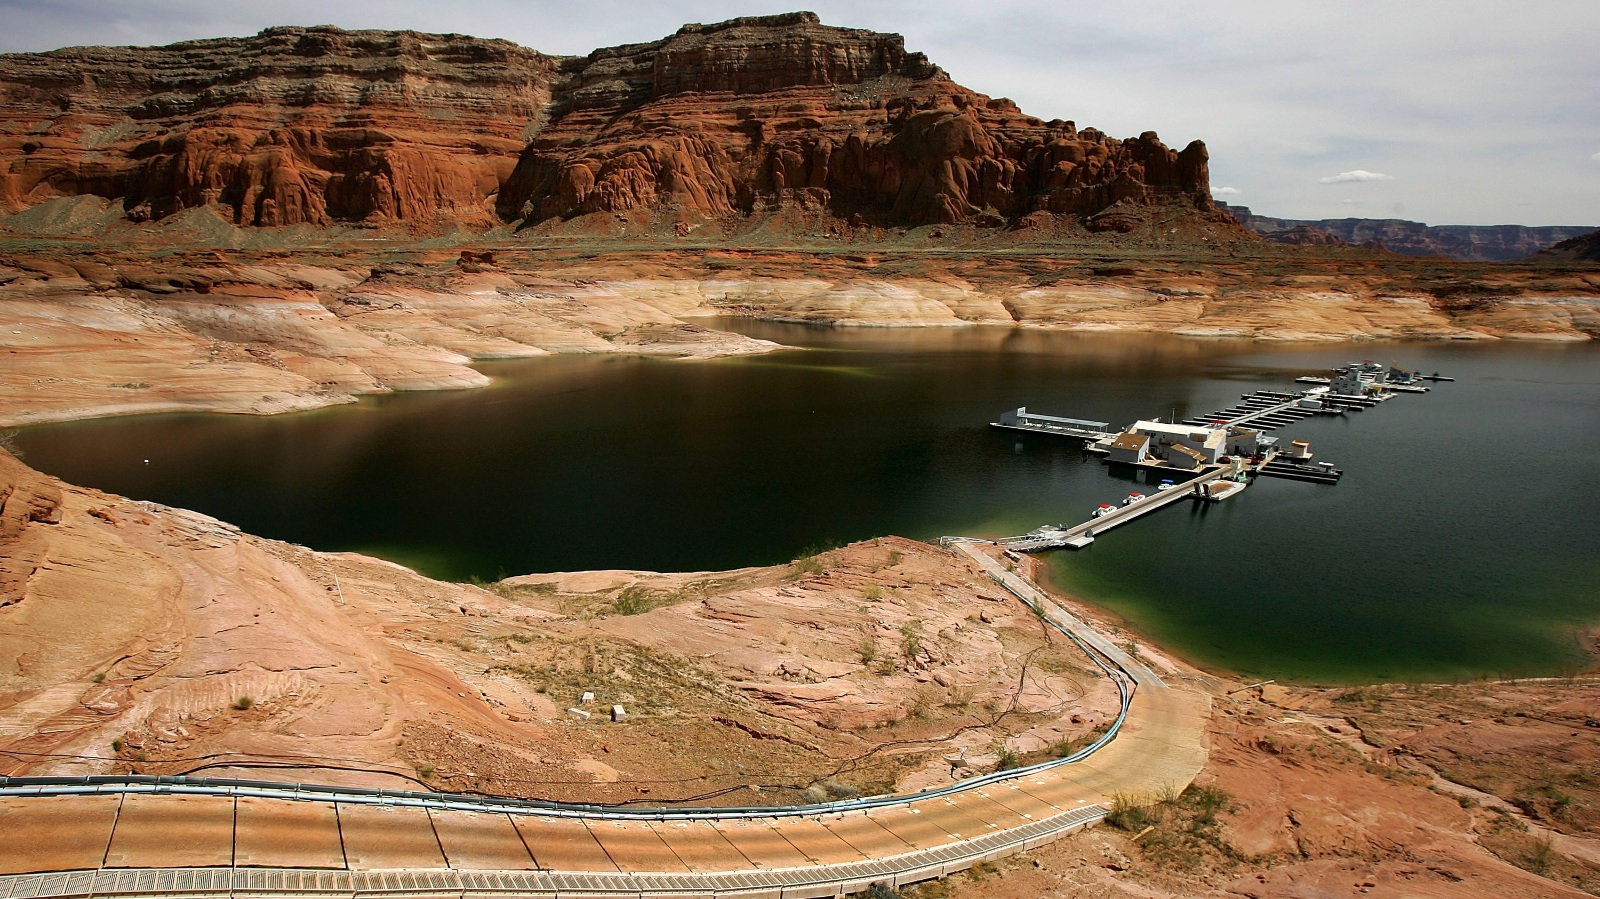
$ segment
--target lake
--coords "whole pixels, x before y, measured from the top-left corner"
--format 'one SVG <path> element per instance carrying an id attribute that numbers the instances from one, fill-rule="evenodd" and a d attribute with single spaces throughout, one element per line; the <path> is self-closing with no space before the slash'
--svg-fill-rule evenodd
<path id="1" fill-rule="evenodd" d="M 554 357 L 481 365 L 497 382 L 487 390 L 374 397 L 343 407 L 271 419 L 200 414 L 108 419 L 35 427 L 17 437 L 30 465 L 75 483 L 208 513 L 258 534 L 322 549 L 369 552 L 447 579 L 583 569 L 711 570 L 781 562 L 814 548 L 882 535 L 1018 534 L 1044 523 L 1083 521 L 1098 502 L 1115 502 L 1143 483 L 1082 453 L 1077 441 L 996 431 L 986 424 L 1008 408 L 1113 422 L 1207 413 L 1259 388 L 1291 388 L 1293 377 L 1366 357 L 1459 379 L 1358 414 L 1308 419 L 1276 433 L 1311 440 L 1314 452 L 1347 471 L 1336 487 L 1263 479 L 1229 502 L 1203 508 L 1185 501 L 1112 531 L 1085 550 L 1048 556 L 1053 583 L 1113 611 L 1151 638 L 1205 665 L 1254 676 L 1317 681 L 1460 679 L 1478 676 L 1557 674 L 1585 665 L 1581 630 L 1600 621 L 1600 350 L 1587 344 L 1449 343 L 1276 344 L 1149 335 L 974 329 L 828 329 L 738 321 L 721 326 L 803 348 L 754 358 L 684 361 L 605 356 Z"/>

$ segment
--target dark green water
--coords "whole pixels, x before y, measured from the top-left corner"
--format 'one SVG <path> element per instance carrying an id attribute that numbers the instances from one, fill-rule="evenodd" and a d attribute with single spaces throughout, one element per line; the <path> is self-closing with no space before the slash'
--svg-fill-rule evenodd
<path id="1" fill-rule="evenodd" d="M 1428 679 L 1559 672 L 1583 663 L 1578 630 L 1600 620 L 1600 352 L 1590 346 L 1353 344 L 1310 347 L 1131 335 L 1025 333 L 1006 330 L 828 330 L 741 323 L 738 329 L 808 350 L 708 363 L 576 356 L 483 366 L 499 380 L 487 391 L 386 396 L 343 408 L 270 419 L 175 414 L 31 428 L 18 439 L 30 464 L 75 483 L 206 512 L 260 534 L 324 549 L 369 551 L 444 578 L 603 568 L 698 570 L 776 563 L 815 546 L 882 535 L 1015 534 L 1045 522 L 1076 521 L 1136 486 L 1065 440 L 1004 434 L 985 427 L 1000 410 L 1016 407 L 1124 424 L 1138 417 L 1206 412 L 1259 387 L 1288 387 L 1293 376 L 1364 356 L 1461 379 L 1344 419 L 1313 419 L 1284 430 L 1348 472 L 1336 488 L 1264 479 L 1230 502 L 1204 509 L 1181 504 L 1114 531 L 1084 551 L 1051 558 L 1055 583 L 1112 608 L 1153 638 L 1204 663 L 1252 675 L 1315 680 Z"/>

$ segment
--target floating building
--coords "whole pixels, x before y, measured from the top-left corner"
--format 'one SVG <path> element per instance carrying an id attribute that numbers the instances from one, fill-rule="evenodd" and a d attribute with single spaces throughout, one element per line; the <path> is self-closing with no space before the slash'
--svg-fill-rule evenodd
<path id="1" fill-rule="evenodd" d="M 1130 433 L 1145 435 L 1150 439 L 1149 454 L 1172 462 L 1171 447 L 1184 447 L 1199 455 L 1205 464 L 1214 464 L 1224 454 L 1227 437 L 1227 428 L 1205 428 L 1179 423 L 1138 420 L 1129 429 Z"/>

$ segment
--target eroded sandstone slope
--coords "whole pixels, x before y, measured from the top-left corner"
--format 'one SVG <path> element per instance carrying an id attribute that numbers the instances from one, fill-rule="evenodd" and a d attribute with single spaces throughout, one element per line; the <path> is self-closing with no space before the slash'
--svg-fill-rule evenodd
<path id="1" fill-rule="evenodd" d="M 584 245 L 529 250 L 509 240 L 491 251 L 391 250 L 375 261 L 370 249 L 166 254 L 85 248 L 0 255 L 0 428 L 101 415 L 182 410 L 267 414 L 316 408 L 396 390 L 472 388 L 489 383 L 472 361 L 563 353 L 631 353 L 688 359 L 769 352 L 780 347 L 719 328 L 721 316 L 845 326 L 1026 328 L 1150 332 L 1279 340 L 1464 339 L 1589 340 L 1600 334 L 1600 274 L 1585 268 L 1444 267 L 1383 257 L 1339 261 L 1230 255 L 1228 264 L 1198 265 L 1180 256 L 1147 256 L 1114 263 L 1073 257 L 943 249 L 888 251 L 604 251 Z"/>
<path id="2" fill-rule="evenodd" d="M 658 800 L 713 794 L 740 805 L 948 783 L 954 767 L 966 772 L 992 770 L 1004 752 L 1040 759 L 1076 746 L 1117 712 L 1117 690 L 1079 651 L 966 562 L 936 547 L 894 538 L 870 541 L 769 569 L 674 575 L 614 571 L 523 577 L 485 588 L 433 581 L 385 561 L 261 540 L 203 515 L 62 485 L 0 454 L 0 773 L 107 772 L 254 774 L 338 783 L 414 785 L 588 801 Z"/>

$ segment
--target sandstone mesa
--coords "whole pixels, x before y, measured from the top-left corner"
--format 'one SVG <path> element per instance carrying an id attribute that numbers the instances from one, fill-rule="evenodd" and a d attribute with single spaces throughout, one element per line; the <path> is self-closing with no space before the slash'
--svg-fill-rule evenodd
<path id="1" fill-rule="evenodd" d="M 1000 227 L 1035 214 L 1083 217 L 1093 230 L 1124 231 L 1143 223 L 1142 207 L 1169 202 L 1212 217 L 1204 144 L 1171 151 L 1151 131 L 1127 141 L 1022 114 L 1013 103 L 963 89 L 896 35 L 825 26 L 810 12 L 687 26 L 663 40 L 594 51 L 586 57 L 552 57 L 507 42 L 452 35 L 275 27 L 250 38 L 195 41 L 155 48 L 85 48 L 0 56 L 0 209 L 15 212 L 57 197 L 94 196 L 118 200 L 131 221 L 159 220 L 192 209 L 215 208 L 239 225 L 457 223 L 480 228 L 515 220 L 526 226 L 579 218 L 603 232 L 618 218 L 675 229 L 796 207 L 860 225 L 915 225 L 976 221 Z"/>

